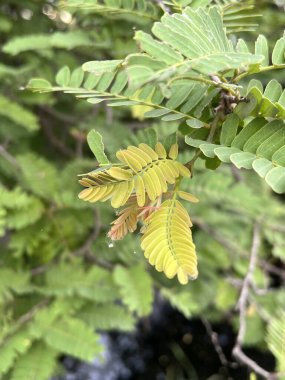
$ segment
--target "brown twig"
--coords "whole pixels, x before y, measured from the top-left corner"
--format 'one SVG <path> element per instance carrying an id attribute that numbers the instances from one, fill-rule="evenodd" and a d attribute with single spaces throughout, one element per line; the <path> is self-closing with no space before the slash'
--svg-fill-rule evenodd
<path id="1" fill-rule="evenodd" d="M 239 328 L 235 345 L 232 352 L 234 357 L 242 363 L 249 367 L 256 373 L 269 380 L 273 380 L 277 379 L 277 375 L 269 372 L 263 368 L 257 363 L 249 357 L 243 352 L 242 347 L 244 340 L 246 332 L 246 321 L 247 307 L 249 299 L 250 293 L 250 289 L 252 285 L 253 274 L 257 263 L 257 258 L 259 250 L 260 244 L 260 226 L 257 222 L 254 226 L 253 235 L 252 245 L 249 264 L 248 270 L 246 275 L 243 281 L 242 287 L 239 299 L 237 304 L 237 308 L 239 311 Z"/>

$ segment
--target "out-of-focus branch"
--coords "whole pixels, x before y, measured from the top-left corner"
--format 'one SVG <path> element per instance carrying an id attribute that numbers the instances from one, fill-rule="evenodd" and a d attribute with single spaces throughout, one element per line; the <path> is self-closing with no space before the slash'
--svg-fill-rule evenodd
<path id="1" fill-rule="evenodd" d="M 232 352 L 234 357 L 239 361 L 250 368 L 256 373 L 268 380 L 274 380 L 278 379 L 277 374 L 271 373 L 266 370 L 253 360 L 244 353 L 242 349 L 243 344 L 246 331 L 246 319 L 247 307 L 250 295 L 250 289 L 252 285 L 253 274 L 257 263 L 257 258 L 259 250 L 260 244 L 260 226 L 257 222 L 254 226 L 253 235 L 252 245 L 249 264 L 248 270 L 246 275 L 243 281 L 242 287 L 239 299 L 237 304 L 237 308 L 239 311 L 239 328 L 235 345 Z"/>
<path id="2" fill-rule="evenodd" d="M 71 158 L 75 156 L 74 155 L 73 151 L 69 148 L 60 140 L 57 137 L 53 132 L 52 127 L 49 122 L 48 123 L 44 115 L 42 115 L 41 120 L 41 125 L 44 132 L 50 143 L 51 144 L 60 152 L 67 157 Z"/>
<path id="3" fill-rule="evenodd" d="M 101 223 L 100 214 L 98 209 L 94 209 L 94 226 L 93 230 L 90 235 L 85 242 L 80 248 L 73 252 L 72 253 L 73 256 L 81 256 L 85 258 L 90 262 L 109 270 L 113 268 L 113 265 L 108 262 L 98 258 L 94 256 L 91 250 L 92 243 L 95 241 L 98 236 L 101 230 Z"/>
<path id="4" fill-rule="evenodd" d="M 236 368 L 237 367 L 237 363 L 235 363 L 228 361 L 221 346 L 219 342 L 218 335 L 213 329 L 210 323 L 207 319 L 203 318 L 202 317 L 202 322 L 204 325 L 213 345 L 222 365 L 226 367 Z"/>
<path id="5" fill-rule="evenodd" d="M 13 166 L 18 169 L 20 169 L 20 166 L 18 162 L 6 149 L 3 145 L 0 145 L 0 155 Z"/>

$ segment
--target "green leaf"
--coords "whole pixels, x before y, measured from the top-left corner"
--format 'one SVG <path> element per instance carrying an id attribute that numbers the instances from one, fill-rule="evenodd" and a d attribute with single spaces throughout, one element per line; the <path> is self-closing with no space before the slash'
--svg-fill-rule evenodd
<path id="1" fill-rule="evenodd" d="M 249 93 L 247 97 L 244 101 L 240 101 L 234 110 L 234 114 L 235 112 L 242 121 L 244 119 L 249 115 L 256 109 L 258 102 L 255 96 L 251 93 Z"/>
<path id="2" fill-rule="evenodd" d="M 134 330 L 135 326 L 135 318 L 123 307 L 119 305 L 108 303 L 104 304 L 90 304 L 80 309 L 76 316 L 81 319 L 90 326 L 95 329 L 105 330 L 128 331 Z"/>
<path id="3" fill-rule="evenodd" d="M 114 272 L 114 279 L 118 286 L 122 297 L 122 302 L 132 311 L 136 312 L 140 316 L 145 316 L 150 313 L 153 300 L 153 293 L 151 280 L 149 275 L 142 266 L 138 266 L 132 267 L 127 269 L 120 266 L 117 266 Z"/>
<path id="4" fill-rule="evenodd" d="M 99 133 L 94 130 L 92 130 L 88 133 L 87 137 L 87 141 L 89 146 L 96 158 L 98 162 L 102 165 L 109 164 L 109 161 L 104 151 L 104 146 L 103 142 L 102 137 Z"/>
<path id="5" fill-rule="evenodd" d="M 259 35 L 255 43 L 255 54 L 258 55 L 263 55 L 264 57 L 264 58 L 261 63 L 264 66 L 268 66 L 269 64 L 269 52 L 267 39 L 262 35 Z"/>
<path id="6" fill-rule="evenodd" d="M 19 355 L 23 354 L 31 347 L 33 338 L 26 328 L 23 328 L 14 335 L 7 337 L 5 341 L 0 344 L 0 353 L 1 357 L 0 366 L 0 373 L 1 375 L 7 372 L 10 368 L 14 366 L 14 362 Z"/>
<path id="7" fill-rule="evenodd" d="M 162 117 L 161 119 L 164 121 L 172 121 L 179 120 L 185 117 L 184 116 L 184 115 L 174 113 L 172 114 L 167 114 L 167 115 Z"/>
<path id="8" fill-rule="evenodd" d="M 280 193 L 280 194 L 285 192 L 285 168 L 283 167 L 276 167 L 269 170 L 265 177 L 265 181 L 270 185 L 275 192 Z"/>
<path id="9" fill-rule="evenodd" d="M 152 29 L 153 34 L 164 43 L 171 46 L 175 50 L 185 57 L 185 65 L 190 69 L 198 71 L 204 74 L 216 74 L 222 71 L 238 68 L 242 65 L 260 63 L 264 56 L 257 56 L 247 53 L 235 52 L 227 39 L 222 23 L 222 19 L 217 7 L 213 7 L 206 11 L 200 8 L 195 11 L 190 8 L 186 8 L 182 15 L 176 14 L 172 16 L 165 14 L 162 18 L 160 23 L 155 23 Z M 163 52 L 159 60 L 162 60 Z M 227 58 L 225 61 L 225 53 Z"/>
<path id="10" fill-rule="evenodd" d="M 224 280 L 222 280 L 218 282 L 217 296 L 215 302 L 216 305 L 219 310 L 225 311 L 232 307 L 236 304 L 238 295 L 237 289 L 235 288 L 230 284 Z"/>
<path id="11" fill-rule="evenodd" d="M 239 153 L 235 153 L 230 156 L 230 159 L 235 166 L 240 169 L 243 168 L 247 169 L 251 169 L 253 163 L 256 158 L 256 157 L 254 154 L 246 152 L 237 152 Z"/>
<path id="12" fill-rule="evenodd" d="M 265 178 L 265 177 L 269 170 L 270 170 L 274 167 L 273 166 L 272 162 L 264 158 L 259 158 L 254 161 L 252 165 L 253 168 L 258 174 L 261 178 Z"/>
<path id="13" fill-rule="evenodd" d="M 12 292 L 21 294 L 25 289 L 29 283 L 30 275 L 29 273 L 22 271 L 18 271 L 7 268 L 2 268 L 0 271 L 0 304 L 3 304 L 5 300 L 13 299 Z"/>
<path id="14" fill-rule="evenodd" d="M 49 379 L 54 372 L 55 368 L 57 364 L 56 360 L 57 352 L 41 343 L 36 343 L 23 355 L 17 360 L 12 372 L 11 380 L 45 380 Z"/>
<path id="15" fill-rule="evenodd" d="M 33 113 L 19 104 L 15 102 L 10 99 L 0 95 L 0 115 L 5 117 L 11 120 L 15 124 L 20 126 L 30 132 L 34 131 L 39 129 L 38 119 Z"/>
<path id="16" fill-rule="evenodd" d="M 102 303 L 115 300 L 119 295 L 110 273 L 101 268 L 94 266 L 88 271 L 82 270 L 84 269 L 76 264 L 72 265 L 72 264 L 63 263 L 49 270 L 46 275 L 46 286 L 42 288 L 42 292 L 48 295 L 64 297 L 74 297 L 79 296 L 84 299 L 90 300 Z"/>
<path id="17" fill-rule="evenodd" d="M 195 118 L 186 120 L 186 124 L 192 128 L 198 129 L 204 127 L 204 124 L 201 120 L 197 119 L 193 119 Z"/>
<path id="18" fill-rule="evenodd" d="M 91 73 L 97 76 L 101 75 L 107 72 L 114 72 L 123 61 L 121 60 L 113 60 L 111 61 L 90 61 L 83 64 L 82 67 L 83 71 L 86 71 Z"/>
<path id="19" fill-rule="evenodd" d="M 244 127 L 241 131 L 234 139 L 231 145 L 237 148 L 242 149 L 244 145 L 248 140 L 251 136 L 252 136 L 264 126 L 267 122 L 265 119 L 260 117 L 261 118 L 256 118 L 254 119 Z"/>
<path id="20" fill-rule="evenodd" d="M 215 151 L 214 151 L 218 146 L 219 145 L 212 144 L 208 143 L 210 144 L 205 143 L 207 144 L 202 143 L 204 144 L 198 145 L 199 148 L 203 153 L 206 157 L 214 158 L 215 156 Z M 187 144 L 187 139 L 186 142 Z"/>
<path id="21" fill-rule="evenodd" d="M 278 371 L 285 372 L 285 349 L 284 345 L 285 339 L 285 314 L 281 313 L 280 317 L 278 318 L 271 319 L 268 327 L 267 336 L 266 340 L 271 351 L 277 359 L 278 367 Z"/>
<path id="22" fill-rule="evenodd" d="M 237 131 L 239 124 L 240 120 L 238 116 L 235 113 L 228 115 L 222 126 L 222 128 L 220 140 L 221 144 L 226 146 L 230 146 L 237 133 Z"/>
<path id="23" fill-rule="evenodd" d="M 193 293 L 188 291 L 184 291 L 176 292 L 171 289 L 168 289 L 164 288 L 163 290 L 162 288 L 162 293 L 163 297 L 167 299 L 173 307 L 181 312 L 186 318 L 190 318 L 193 314 L 197 314 L 197 311 L 200 311 L 200 307 L 199 304 L 193 295 Z"/>
<path id="24" fill-rule="evenodd" d="M 268 83 L 266 87 L 263 95 L 273 102 L 277 102 L 280 97 L 282 93 L 282 87 L 280 83 L 277 80 L 273 79 Z"/>
<path id="25" fill-rule="evenodd" d="M 272 55 L 272 61 L 273 65 L 281 65 L 285 64 L 285 37 L 281 37 L 276 43 L 273 50 Z"/>
<path id="26" fill-rule="evenodd" d="M 21 175 L 24 182 L 26 188 L 30 189 L 33 193 L 38 195 L 49 200 L 59 191 L 60 187 L 59 179 L 57 176 L 57 172 L 54 166 L 49 162 L 45 159 L 34 154 L 30 153 L 28 153 L 21 155 L 17 156 L 17 159 L 20 164 L 21 170 Z"/>
<path id="27" fill-rule="evenodd" d="M 93 13 L 102 14 L 111 17 L 122 18 L 123 22 L 128 21 L 143 24 L 150 21 L 154 21 L 158 19 L 159 8 L 154 4 L 145 0 L 125 0 L 121 1 L 113 0 L 103 0 L 99 2 L 92 0 L 66 0 L 64 4 L 65 7 L 81 9 L 88 10 Z"/>
<path id="28" fill-rule="evenodd" d="M 69 317 L 65 317 L 61 319 L 53 320 L 47 319 L 47 315 L 44 315 L 44 318 L 41 316 L 37 318 L 31 327 L 31 332 L 35 337 L 43 339 L 47 345 L 54 349 L 65 353 L 86 361 L 92 361 L 96 355 L 97 355 L 103 350 L 99 343 L 99 336 L 94 333 L 92 328 L 81 321 L 77 319 Z"/>
<path id="29" fill-rule="evenodd" d="M 218 147 L 214 149 L 214 151 L 218 158 L 223 162 L 230 163 L 231 161 L 231 159 L 230 158 L 233 153 L 238 153 L 239 151 L 238 149 L 231 147 Z"/>
<path id="30" fill-rule="evenodd" d="M 140 103 L 137 101 L 116 101 L 112 103 L 108 103 L 108 106 L 116 107 L 123 106 L 128 106 L 137 105 Z"/>
<path id="31" fill-rule="evenodd" d="M 70 87 L 80 87 L 84 78 L 84 73 L 81 67 L 80 67 L 76 69 L 71 73 L 71 76 L 69 84 Z"/>
<path id="32" fill-rule="evenodd" d="M 175 132 L 171 134 L 166 137 L 163 143 L 163 145 L 168 153 L 170 149 L 170 148 L 173 144 L 177 143 L 177 132 Z"/>
<path id="33" fill-rule="evenodd" d="M 45 34 L 38 34 L 34 35 L 32 34 L 21 36 L 17 36 L 11 39 L 3 46 L 3 50 L 6 54 L 15 55 L 28 51 L 37 50 L 35 51 L 40 51 L 45 49 L 56 48 L 72 49 L 78 47 L 87 46 L 95 43 L 83 32 L 78 30 L 76 31 L 60 32 Z"/>
<path id="34" fill-rule="evenodd" d="M 156 109 L 149 111 L 144 114 L 145 119 L 146 118 L 159 117 L 167 114 L 170 113 L 170 110 L 164 109 Z"/>
<path id="35" fill-rule="evenodd" d="M 141 49 L 153 57 L 158 59 L 162 59 L 165 63 L 170 64 L 177 63 L 175 62 L 183 61 L 183 56 L 178 52 L 171 48 L 170 46 L 157 41 L 150 35 L 141 31 L 137 31 L 135 35 L 134 39 L 138 41 L 140 45 Z"/>
<path id="36" fill-rule="evenodd" d="M 52 88 L 52 87 L 51 83 L 44 79 L 40 78 L 32 78 L 28 83 L 26 87 L 27 89 L 31 90 L 35 89 L 36 90 L 51 90 Z"/>
<path id="37" fill-rule="evenodd" d="M 59 86 L 66 87 L 69 85 L 70 79 L 70 71 L 69 67 L 65 66 L 64 67 L 60 69 L 55 78 L 56 82 Z"/>

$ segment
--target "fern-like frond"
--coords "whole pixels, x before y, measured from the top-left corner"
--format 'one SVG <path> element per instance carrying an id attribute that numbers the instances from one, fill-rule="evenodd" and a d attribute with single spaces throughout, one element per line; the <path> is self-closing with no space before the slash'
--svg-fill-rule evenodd
<path id="1" fill-rule="evenodd" d="M 138 31 L 135 38 L 138 42 L 141 49 L 151 57 L 156 58 L 161 67 L 158 69 L 150 68 L 148 75 L 155 75 L 156 77 L 184 73 L 191 70 L 208 75 L 213 75 L 222 72 L 261 62 L 263 56 L 246 53 L 237 52 L 227 38 L 223 25 L 221 14 L 217 7 L 212 7 L 207 10 L 199 8 L 195 11 L 190 8 L 186 8 L 181 15 L 179 14 L 170 15 L 166 14 L 162 17 L 161 22 L 153 24 L 152 32 L 156 39 L 147 34 Z M 137 74 L 136 67 L 132 68 L 127 58 L 127 65 L 129 70 Z M 163 69 L 163 63 L 168 65 Z M 169 60 L 171 57 L 171 64 Z"/>
<path id="2" fill-rule="evenodd" d="M 26 272 L 22 271 L 15 271 L 11 269 L 7 268 L 4 268 L 0 269 L 0 303 L 2 303 L 6 300 L 11 298 L 13 292 L 20 293 L 24 291 L 26 286 L 28 286 L 29 282 L 30 274 Z"/>
<path id="3" fill-rule="evenodd" d="M 37 117 L 31 112 L 12 100 L 0 94 L 0 115 L 5 117 L 9 119 L 16 124 L 25 129 L 29 132 L 32 132 L 39 129 L 39 125 Z"/>
<path id="4" fill-rule="evenodd" d="M 231 124 L 229 124 L 226 119 L 222 127 L 221 138 L 221 144 L 209 144 L 199 140 L 192 139 L 191 136 L 186 138 L 186 143 L 193 146 L 198 146 L 206 157 L 212 158 L 216 156 L 223 162 L 228 163 L 232 163 L 238 168 L 253 169 L 259 176 L 263 178 L 274 191 L 278 193 L 285 193 L 285 128 L 283 120 L 274 120 L 268 121 L 262 117 L 258 117 L 249 122 L 241 129 L 239 128 L 240 120 L 236 115 L 230 115 Z"/>
<path id="5" fill-rule="evenodd" d="M 48 313 L 43 313 L 37 316 L 30 329 L 32 334 L 37 338 L 43 339 L 46 344 L 53 349 L 76 357 L 83 360 L 89 361 L 93 360 L 96 355 L 101 352 L 102 348 L 99 342 L 99 337 L 94 333 L 92 328 L 88 326 L 80 320 L 72 317 L 64 317 L 57 319 L 50 319 Z"/>
<path id="6" fill-rule="evenodd" d="M 133 16 L 137 22 L 141 23 L 143 21 L 156 21 L 158 18 L 159 11 L 157 7 L 151 2 L 147 0 L 136 0 L 132 1 L 122 0 L 80 0 L 62 0 L 60 4 L 64 7 L 88 10 L 100 14 L 104 16 L 111 16 L 116 18 L 124 16 Z"/>
<path id="7" fill-rule="evenodd" d="M 285 313 L 282 312 L 279 319 L 275 318 L 270 321 L 268 329 L 267 338 L 268 345 L 271 351 L 277 359 L 278 370 L 281 372 L 285 372 Z"/>
<path id="8" fill-rule="evenodd" d="M 206 8 L 214 5 L 218 6 L 223 18 L 224 25 L 226 26 L 227 33 L 234 33 L 239 32 L 250 31 L 255 30 L 258 25 L 256 22 L 256 18 L 260 16 L 255 10 L 255 0 L 185 0 L 164 0 L 164 5 L 171 7 L 175 11 L 182 12 L 185 7 L 189 5 L 192 9 L 196 9 L 202 7 Z"/>
<path id="9" fill-rule="evenodd" d="M 253 74 L 270 70 L 275 69 L 285 69 L 285 37 L 281 37 L 281 38 L 277 40 L 273 48 L 272 52 L 269 51 L 269 44 L 265 36 L 259 35 L 255 43 L 254 54 L 257 55 L 262 55 L 263 59 L 257 64 L 252 66 L 250 70 L 241 70 L 236 77 L 234 81 L 238 82 L 246 76 Z M 249 53 L 251 50 L 243 39 L 239 39 L 236 48 L 238 52 L 242 53 Z"/>
<path id="10" fill-rule="evenodd" d="M 107 271 L 101 268 L 94 266 L 88 271 L 84 271 L 78 264 L 73 265 L 71 264 L 62 263 L 62 264 L 50 269 L 46 275 L 46 285 L 39 289 L 42 293 L 49 295 L 54 295 L 62 297 L 72 297 L 79 296 L 85 299 L 100 302 L 108 302 L 112 301 L 118 297 L 118 292 L 116 292 L 116 287 L 113 281 L 111 274 Z"/>
<path id="11" fill-rule="evenodd" d="M 261 116 L 269 118 L 274 118 L 285 119 L 285 91 L 277 80 L 274 79 L 270 81 L 264 89 L 262 83 L 255 79 L 250 81 L 247 90 L 246 97 L 244 101 L 239 103 L 234 112 L 241 116 L 243 118 L 250 116 Z"/>
<path id="12" fill-rule="evenodd" d="M 123 307 L 119 305 L 108 303 L 105 304 L 95 304 L 83 306 L 77 314 L 77 318 L 78 317 L 93 328 L 103 330 L 130 331 L 134 330 L 135 324 L 135 320 L 133 315 Z"/>
<path id="13" fill-rule="evenodd" d="M 90 202 L 105 201 L 111 198 L 111 203 L 114 208 L 122 207 L 128 200 L 134 191 L 137 197 L 137 202 L 140 207 L 144 206 L 146 201 L 146 194 L 152 202 L 163 193 L 167 192 L 167 184 L 174 184 L 176 179 L 180 176 L 183 177 L 190 177 L 190 171 L 179 162 L 175 160 L 177 152 L 177 148 L 172 148 L 168 155 L 162 143 L 157 143 L 154 150 L 146 144 L 142 143 L 138 147 L 130 146 L 126 149 L 118 151 L 116 155 L 121 162 L 121 167 L 114 166 L 110 169 L 97 171 L 89 173 L 87 177 L 83 177 L 79 182 L 87 188 L 79 194 L 79 198 Z"/>
<path id="14" fill-rule="evenodd" d="M 94 45 L 94 43 L 87 34 L 79 30 L 75 31 L 63 32 L 58 32 L 51 34 L 38 34 L 34 35 L 18 36 L 10 39 L 3 47 L 3 51 L 8 54 L 15 55 L 28 51 L 32 50 L 36 50 L 36 51 L 44 49 L 57 48 L 70 49 L 82 46 L 89 46 Z"/>
<path id="15" fill-rule="evenodd" d="M 4 342 L 0 342 L 0 353 L 1 357 L 0 364 L 0 375 L 5 374 L 8 370 L 12 368 L 16 359 L 17 359 L 19 355 L 24 354 L 31 346 L 33 339 L 32 335 L 26 328 L 22 328 L 24 329 L 19 330 L 16 334 L 6 338 Z"/>
<path id="16" fill-rule="evenodd" d="M 218 94 L 221 88 L 230 89 L 232 85 L 224 84 L 220 84 L 209 80 L 209 84 L 204 82 L 200 75 L 191 75 L 184 73 L 181 79 L 178 77 L 167 84 L 167 91 L 165 92 L 159 83 L 147 83 L 139 88 L 135 87 L 128 74 L 127 70 L 121 67 L 122 61 L 98 61 L 84 64 L 84 69 L 91 72 L 87 76 L 78 68 L 71 73 L 65 70 L 61 70 L 58 74 L 56 78 L 58 86 L 54 86 L 46 80 L 33 78 L 26 87 L 32 91 L 39 92 L 45 92 L 58 91 L 74 95 L 78 98 L 86 100 L 92 104 L 97 104 L 101 102 L 106 101 L 109 106 L 118 106 L 143 105 L 152 109 L 143 115 L 148 118 L 160 118 L 164 121 L 170 121 L 174 120 L 185 121 L 188 123 L 199 122 L 199 119 L 205 110 L 210 110 L 210 106 L 213 100 Z M 208 126 L 205 121 L 204 125 Z M 149 75 L 146 79 L 150 79 Z"/>
<path id="17" fill-rule="evenodd" d="M 36 343 L 30 348 L 28 352 L 21 356 L 16 362 L 11 375 L 11 380 L 48 380 L 53 373 L 55 368 L 57 364 L 56 355 L 57 357 L 57 352 L 51 348 L 46 346 L 41 343 Z"/>
<path id="18" fill-rule="evenodd" d="M 122 302 L 128 307 L 131 312 L 136 312 L 138 316 L 144 316 L 148 315 L 151 311 L 152 304 L 153 300 L 153 295 L 152 282 L 150 276 L 143 267 L 139 265 L 134 267 L 126 268 L 119 266 L 116 267 L 114 273 L 114 279 L 118 286 L 122 298 Z"/>
<path id="19" fill-rule="evenodd" d="M 192 225 L 190 218 L 187 212 L 180 202 L 174 198 L 173 199 L 164 201 L 159 208 L 145 220 L 145 225 L 142 231 L 143 233 L 141 246 L 144 251 L 145 257 L 149 260 L 150 264 L 155 266 L 156 270 L 163 271 L 168 278 L 172 278 L 177 274 L 180 284 L 187 284 L 189 277 L 194 279 L 198 276 L 197 265 L 197 261 L 195 249 L 190 228 Z"/>

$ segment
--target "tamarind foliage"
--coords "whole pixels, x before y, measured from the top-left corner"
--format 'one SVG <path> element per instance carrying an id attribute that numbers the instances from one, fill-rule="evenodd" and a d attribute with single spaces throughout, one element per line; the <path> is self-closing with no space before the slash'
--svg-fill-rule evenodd
<path id="1" fill-rule="evenodd" d="M 237 335 L 244 334 L 238 343 L 242 349 L 250 347 L 268 355 L 279 379 L 284 379 L 285 347 L 284 291 L 285 273 L 285 90 L 284 71 L 285 67 L 284 6 L 281 1 L 253 0 L 75 0 L 48 1 L 9 0 L 0 5 L 1 60 L 0 65 L 0 243 L 0 378 L 4 380 L 49 380 L 62 371 L 61 359 L 64 354 L 88 362 L 105 355 L 100 333 L 112 331 L 133 332 L 140 318 L 149 316 L 157 299 L 168 303 L 187 318 L 199 318 L 209 323 L 225 323 Z M 239 313 L 241 294 L 246 294 L 243 313 Z M 171 362 L 164 370 L 173 378 L 173 367 Z M 250 377 L 261 375 L 250 364 Z M 208 373 L 209 379 L 221 374 Z M 229 363 L 236 359 L 228 356 Z M 182 369 L 177 376 L 183 378 Z"/>

